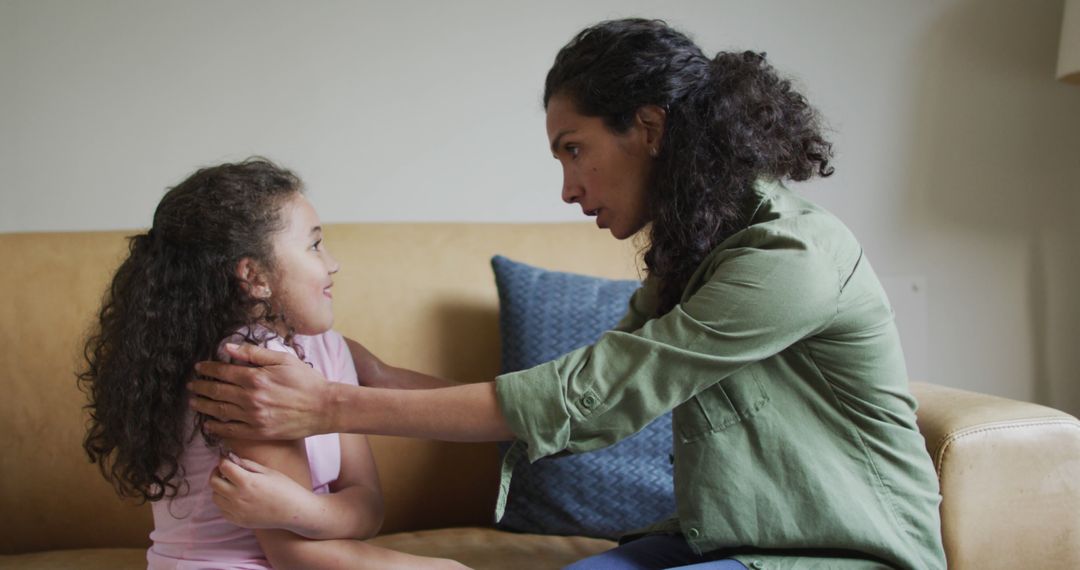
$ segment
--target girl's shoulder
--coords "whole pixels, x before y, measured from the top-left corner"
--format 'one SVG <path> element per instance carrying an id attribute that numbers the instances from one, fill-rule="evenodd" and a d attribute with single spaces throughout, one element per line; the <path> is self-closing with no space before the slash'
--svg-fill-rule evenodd
<path id="1" fill-rule="evenodd" d="M 341 352 L 348 353 L 348 348 L 344 338 L 341 334 L 333 330 L 329 330 L 323 333 L 315 335 L 296 335 L 292 341 L 303 349 L 305 356 L 317 354 L 321 356 L 335 359 L 339 357 Z"/>
<path id="2" fill-rule="evenodd" d="M 347 344 L 342 334 L 332 329 L 323 333 L 315 335 L 295 335 L 295 342 L 306 348 L 308 346 L 318 347 L 326 349 L 338 349 L 345 348 L 347 351 Z"/>
<path id="3" fill-rule="evenodd" d="M 357 380 L 354 366 L 348 346 L 343 336 L 333 329 L 317 335 L 294 335 L 291 344 L 299 348 L 299 351 L 285 342 L 284 338 L 268 328 L 257 326 L 252 328 L 244 327 L 223 340 L 219 346 L 218 357 L 222 362 L 232 362 L 224 350 L 224 343 L 241 344 L 254 344 L 268 349 L 291 354 L 300 358 L 319 371 L 323 376 L 332 381 L 356 384 Z"/>
<path id="4" fill-rule="evenodd" d="M 285 343 L 285 339 L 270 329 L 257 324 L 255 327 L 242 327 L 221 341 L 218 346 L 218 358 L 224 362 L 232 362 L 224 349 L 225 344 L 251 344 L 272 350 L 297 355 L 296 349 Z"/>
<path id="5" fill-rule="evenodd" d="M 357 380 L 354 363 L 345 338 L 335 330 L 329 330 L 321 334 L 308 336 L 304 335 L 297 335 L 294 340 L 304 351 L 304 360 L 322 372 L 325 377 L 332 381 L 357 384 Z"/>

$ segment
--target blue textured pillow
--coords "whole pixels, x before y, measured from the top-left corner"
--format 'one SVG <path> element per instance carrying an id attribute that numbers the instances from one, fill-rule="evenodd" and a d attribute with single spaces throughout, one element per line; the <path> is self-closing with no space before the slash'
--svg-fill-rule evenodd
<path id="1" fill-rule="evenodd" d="M 532 464 L 522 461 L 516 466 L 509 492 L 506 511 L 499 527 L 522 532 L 612 538 L 671 516 L 675 511 L 671 463 L 671 416 L 667 413 L 637 434 L 612 446 L 585 454 L 543 458 Z M 627 309 L 629 298 L 641 283 L 549 271 L 497 256 L 491 259 L 499 294 L 503 373 L 529 368 L 591 343 L 616 324 Z"/>

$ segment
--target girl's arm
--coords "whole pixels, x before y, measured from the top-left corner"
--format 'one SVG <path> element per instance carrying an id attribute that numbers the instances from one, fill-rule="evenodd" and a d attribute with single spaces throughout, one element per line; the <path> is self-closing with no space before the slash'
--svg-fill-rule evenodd
<path id="1" fill-rule="evenodd" d="M 234 454 L 222 459 L 218 471 L 211 479 L 215 501 L 229 522 L 251 529 L 268 528 L 284 529 L 308 538 L 321 540 L 340 539 L 367 539 L 376 535 L 383 521 L 383 503 L 377 472 L 366 436 L 341 434 L 342 460 L 340 477 L 331 486 L 331 494 L 317 495 L 289 477 L 252 460 L 238 457 Z"/>
<path id="2" fill-rule="evenodd" d="M 303 514 L 286 527 L 307 538 L 326 540 L 343 538 L 364 540 L 376 536 L 383 522 L 384 505 L 377 471 L 366 435 L 340 434 L 341 446 L 341 471 L 338 479 L 331 486 L 331 493 L 323 495 L 311 494 L 310 507 L 299 511 Z"/>
<path id="3" fill-rule="evenodd" d="M 262 549 L 273 566 L 280 569 L 295 568 L 329 569 L 344 568 L 464 568 L 454 561 L 418 557 L 377 547 L 356 540 L 311 540 L 285 529 L 256 529 L 255 533 Z M 227 442 L 234 450 L 287 476 L 305 489 L 311 489 L 310 474 L 303 440 L 259 442 L 236 440 Z M 351 480 L 364 479 L 366 470 L 363 456 L 355 442 L 351 441 L 347 453 L 343 448 L 342 471 Z M 381 524 L 381 499 L 378 514 L 370 513 L 356 517 L 344 516 L 342 520 L 350 521 L 358 527 L 369 526 L 376 518 Z M 224 479 L 215 482 L 215 488 L 241 483 Z M 355 488 L 349 481 L 342 481 L 342 489 Z M 342 516 L 332 509 L 327 513 L 333 517 Z M 215 473 L 215 479 L 219 478 L 220 473 Z"/>
<path id="4" fill-rule="evenodd" d="M 330 487 L 331 493 L 322 496 L 323 512 L 317 514 L 308 524 L 309 538 L 344 538 L 367 539 L 377 535 L 384 521 L 384 506 L 381 487 L 373 456 L 366 435 L 340 434 L 341 450 L 341 469 L 339 477 Z"/>
<path id="5" fill-rule="evenodd" d="M 458 385 L 457 382 L 398 367 L 390 366 L 382 361 L 362 345 L 351 339 L 345 338 L 361 384 L 373 387 L 403 389 L 417 389 L 440 388 Z"/>

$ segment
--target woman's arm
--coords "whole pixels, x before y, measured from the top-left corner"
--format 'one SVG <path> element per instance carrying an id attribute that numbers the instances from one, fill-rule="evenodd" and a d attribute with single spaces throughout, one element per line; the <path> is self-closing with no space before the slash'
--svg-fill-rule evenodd
<path id="1" fill-rule="evenodd" d="M 207 421 L 206 428 L 220 437 L 251 439 L 295 439 L 318 433 L 338 432 L 392 435 L 452 441 L 493 441 L 508 440 L 514 437 L 496 399 L 494 382 L 463 384 L 440 388 L 400 390 L 328 383 L 320 373 L 292 356 L 250 345 L 228 345 L 227 350 L 231 358 L 257 365 L 253 367 L 203 361 L 196 366 L 199 373 L 219 380 L 195 380 L 188 387 L 198 396 L 190 403 L 194 409 L 222 421 Z"/>
<path id="2" fill-rule="evenodd" d="M 514 436 L 496 400 L 495 381 L 431 389 L 401 390 L 349 386 L 337 384 L 329 387 L 329 395 L 324 412 L 335 427 L 347 432 L 467 442 L 512 440 Z"/>

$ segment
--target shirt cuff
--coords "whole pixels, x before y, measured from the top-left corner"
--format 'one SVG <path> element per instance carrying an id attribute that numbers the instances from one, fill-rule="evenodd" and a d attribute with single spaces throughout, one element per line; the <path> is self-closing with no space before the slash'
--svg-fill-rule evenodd
<path id="1" fill-rule="evenodd" d="M 570 416 L 567 410 L 564 392 L 564 383 L 555 362 L 548 362 L 526 370 L 505 374 L 496 378 L 496 392 L 498 403 L 513 433 L 526 444 L 529 461 L 534 463 L 537 459 L 562 451 L 567 447 L 570 437 Z"/>

